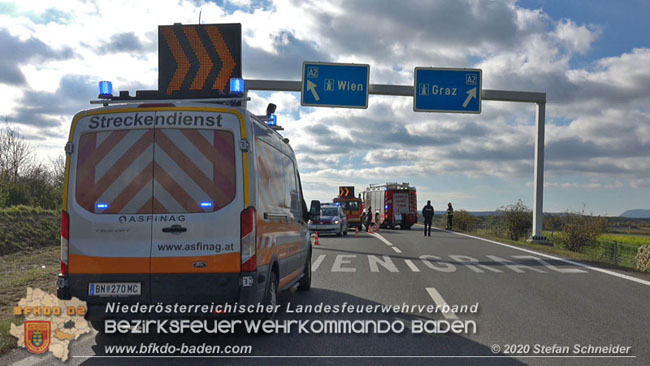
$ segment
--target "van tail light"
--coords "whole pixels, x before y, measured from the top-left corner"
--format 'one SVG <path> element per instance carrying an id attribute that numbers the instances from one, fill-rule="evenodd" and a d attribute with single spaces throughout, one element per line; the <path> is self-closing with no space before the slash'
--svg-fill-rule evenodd
<path id="1" fill-rule="evenodd" d="M 257 270 L 256 249 L 256 210 L 252 206 L 245 209 L 241 212 L 240 219 L 241 237 L 240 235 L 241 257 L 241 272 L 253 272 Z"/>
<path id="2" fill-rule="evenodd" d="M 69 215 L 64 209 L 61 216 L 61 274 L 65 276 L 68 274 L 69 256 L 69 230 L 70 222 Z"/>

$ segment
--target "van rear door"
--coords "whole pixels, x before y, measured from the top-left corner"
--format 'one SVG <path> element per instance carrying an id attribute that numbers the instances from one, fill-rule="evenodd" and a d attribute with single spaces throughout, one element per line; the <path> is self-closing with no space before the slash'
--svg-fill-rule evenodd
<path id="1" fill-rule="evenodd" d="M 151 124 L 155 116 L 155 112 L 118 109 L 108 109 L 76 115 L 72 133 L 73 151 L 70 157 L 66 209 L 69 216 L 69 279 L 71 294 L 85 300 L 90 304 L 102 303 L 111 297 L 120 297 L 123 303 L 150 300 L 149 285 L 152 206 L 154 131 L 142 122 L 147 120 Z"/>
<path id="2" fill-rule="evenodd" d="M 151 251 L 151 297 L 153 302 L 205 303 L 210 302 L 236 302 L 239 295 L 239 275 L 241 267 L 240 250 L 240 215 L 244 207 L 244 191 L 242 159 L 237 143 L 240 139 L 240 120 L 234 114 L 178 107 L 157 112 L 154 139 L 153 180 L 153 213 Z"/>

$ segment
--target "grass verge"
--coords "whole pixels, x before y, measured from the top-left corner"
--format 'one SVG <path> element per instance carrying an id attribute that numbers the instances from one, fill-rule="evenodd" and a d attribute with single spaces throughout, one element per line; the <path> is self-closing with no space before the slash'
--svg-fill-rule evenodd
<path id="1" fill-rule="evenodd" d="M 630 267 L 625 266 L 615 265 L 609 262 L 600 261 L 585 253 L 575 252 L 565 249 L 537 243 L 530 243 L 526 241 L 517 241 L 494 236 L 479 232 L 460 232 L 462 233 L 487 239 L 526 248 L 533 249 L 541 252 L 558 256 L 567 259 L 575 260 L 585 264 L 593 265 L 597 267 L 612 269 L 640 274 L 640 272 Z"/>

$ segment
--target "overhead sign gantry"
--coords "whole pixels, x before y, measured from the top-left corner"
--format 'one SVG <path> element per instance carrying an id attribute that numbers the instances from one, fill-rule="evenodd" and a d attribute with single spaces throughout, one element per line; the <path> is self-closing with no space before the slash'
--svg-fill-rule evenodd
<path id="1" fill-rule="evenodd" d="M 368 93 L 369 65 L 359 64 L 350 64 L 315 62 L 304 62 L 302 76 L 302 90 L 301 105 L 306 106 L 316 106 L 358 108 L 366 109 L 368 105 Z"/>
<path id="2" fill-rule="evenodd" d="M 432 68 L 416 67 L 414 73 L 414 94 L 413 109 L 417 112 L 473 113 L 477 114 L 481 112 L 482 78 L 482 71 L 478 69 Z"/>

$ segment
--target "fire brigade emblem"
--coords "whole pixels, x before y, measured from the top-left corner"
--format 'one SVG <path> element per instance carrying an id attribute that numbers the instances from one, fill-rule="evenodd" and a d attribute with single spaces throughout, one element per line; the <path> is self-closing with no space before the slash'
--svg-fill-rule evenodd
<path id="1" fill-rule="evenodd" d="M 51 325 L 50 321 L 24 321 L 25 341 L 25 345 L 28 351 L 32 353 L 39 354 L 43 353 L 49 348 L 51 337 Z"/>

